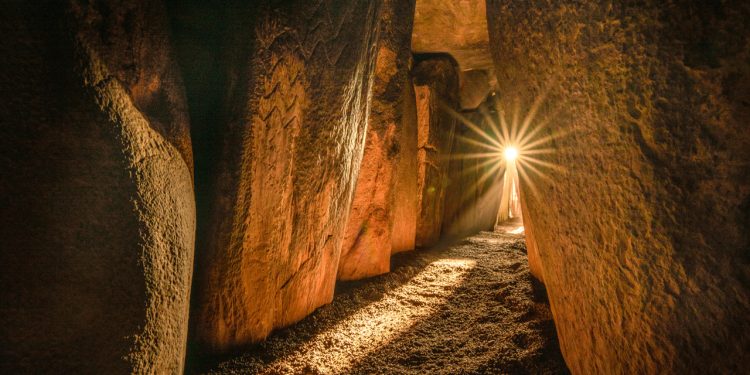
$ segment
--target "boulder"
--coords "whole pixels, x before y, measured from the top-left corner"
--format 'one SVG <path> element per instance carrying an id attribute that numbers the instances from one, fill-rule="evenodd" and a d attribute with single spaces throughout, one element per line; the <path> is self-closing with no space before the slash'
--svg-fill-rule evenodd
<path id="1" fill-rule="evenodd" d="M 491 44 L 503 109 L 518 101 L 524 114 L 541 93 L 548 93 L 532 123 L 554 116 L 545 133 L 555 138 L 539 148 L 551 148 L 552 153 L 530 155 L 542 162 L 530 163 L 539 171 L 520 165 L 525 217 L 529 217 L 564 357 L 573 374 L 606 373 L 740 373 L 750 367 L 747 351 L 750 346 L 750 213 L 750 133 L 746 127 L 750 114 L 750 43 L 750 7 L 743 1 L 704 2 L 668 1 L 570 3 L 564 0 L 529 3 L 489 0 L 487 9 Z"/>
<path id="2" fill-rule="evenodd" d="M 342 280 L 354 280 L 386 273 L 390 270 L 395 187 L 401 145 L 402 131 L 413 131 L 403 127 L 415 125 L 404 116 L 404 87 L 412 85 L 409 78 L 410 46 L 415 1 L 384 0 L 380 21 L 380 43 L 375 67 L 371 111 L 369 118 L 365 146 L 356 187 L 342 247 L 337 277 Z"/>
<path id="3" fill-rule="evenodd" d="M 186 104 L 179 71 L 172 59 L 164 6 L 158 1 L 121 2 L 103 0 L 58 2 L 4 2 L 1 6 L 0 71 L 2 75 L 0 114 L 0 237 L 4 243 L 0 256 L 0 373 L 21 373 L 179 373 L 183 370 L 194 246 L 195 224 L 191 145 Z"/>

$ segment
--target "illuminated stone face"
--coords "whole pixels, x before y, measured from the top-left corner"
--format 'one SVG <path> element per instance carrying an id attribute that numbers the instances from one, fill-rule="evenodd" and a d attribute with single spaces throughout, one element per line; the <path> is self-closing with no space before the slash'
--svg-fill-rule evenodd
<path id="1" fill-rule="evenodd" d="M 720 7 L 697 2 L 665 9 L 662 2 L 653 0 L 605 5 L 589 2 L 548 1 L 542 4 L 490 0 L 487 4 L 489 30 L 501 105 L 508 110 L 520 106 L 522 113 L 547 86 L 551 91 L 536 117 L 554 117 L 549 131 L 566 134 L 553 141 L 554 153 L 533 155 L 543 161 L 563 166 L 566 170 L 546 172 L 547 178 L 532 177 L 540 194 L 534 195 L 521 175 L 524 222 L 529 216 L 537 249 L 565 360 L 574 374 L 605 373 L 692 373 L 704 368 L 713 373 L 734 373 L 747 366 L 747 349 L 750 345 L 747 318 L 750 314 L 747 260 L 750 190 L 748 169 L 750 134 L 747 129 L 750 72 L 747 67 L 749 25 L 747 7 L 740 1 L 723 1 Z M 519 166 L 528 154 L 521 148 Z"/>
<path id="2" fill-rule="evenodd" d="M 441 52 L 450 53 L 458 62 L 461 70 L 476 69 L 493 69 L 492 62 L 489 51 L 485 0 L 417 0 L 414 22 L 414 31 L 412 39 L 412 48 L 415 53 L 428 53 Z"/>
<path id="3" fill-rule="evenodd" d="M 354 280 L 386 273 L 390 270 L 390 260 L 393 243 L 392 234 L 396 227 L 394 214 L 397 208 L 400 214 L 396 241 L 401 250 L 413 249 L 416 203 L 416 167 L 398 173 L 399 163 L 408 169 L 410 159 L 416 160 L 416 124 L 409 114 L 406 106 L 415 107 L 413 97 L 405 97 L 407 87 L 412 90 L 407 68 L 410 56 L 410 26 L 415 4 L 401 0 L 386 0 L 381 14 L 380 45 L 373 78 L 373 92 L 364 151 L 342 247 L 337 277 L 341 280 Z M 406 181 L 399 183 L 398 179 L 410 180 L 412 189 L 404 189 Z M 402 239 L 407 229 L 411 229 L 408 244 Z M 397 192 L 405 197 L 395 197 Z M 411 212 L 402 212 L 405 207 Z M 411 208 L 404 204 L 411 202 Z"/>
<path id="4" fill-rule="evenodd" d="M 417 0 L 414 16 L 414 29 L 411 41 L 412 51 L 417 54 L 424 53 L 446 53 L 451 55 L 458 63 L 460 73 L 460 103 L 462 108 L 467 110 L 476 109 L 478 105 L 482 103 L 493 87 L 495 80 L 494 69 L 489 51 L 486 13 L 485 8 L 486 0 Z"/>
<path id="5" fill-rule="evenodd" d="M 234 91 L 225 100 L 224 107 L 230 108 L 226 123 L 220 125 L 222 149 L 213 158 L 215 193 L 210 199 L 195 285 L 193 319 L 196 345 L 206 352 L 220 352 L 263 339 L 274 329 L 292 324 L 332 299 L 342 243 L 364 147 L 377 43 L 380 6 L 378 2 L 353 0 L 337 2 L 335 6 L 304 1 L 270 2 L 260 7 L 253 3 L 237 9 L 228 28 L 239 45 L 253 46 L 248 59 L 229 60 L 223 68 Z M 258 13 L 249 24 L 244 15 Z"/>

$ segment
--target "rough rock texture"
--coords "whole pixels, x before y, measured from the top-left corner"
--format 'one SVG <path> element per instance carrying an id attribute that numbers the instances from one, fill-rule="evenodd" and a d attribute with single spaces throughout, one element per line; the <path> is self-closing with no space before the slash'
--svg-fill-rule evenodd
<path id="1" fill-rule="evenodd" d="M 535 235 L 535 226 L 529 215 L 524 215 L 522 218 L 523 222 L 529 267 L 531 274 L 540 281 L 544 283 L 544 277 L 543 270 Z M 519 187 L 520 204 L 522 208 L 522 212 L 526 212 L 525 204 L 526 200 L 524 192 L 524 187 Z"/>
<path id="2" fill-rule="evenodd" d="M 413 84 L 407 84 L 402 88 L 403 92 L 401 101 L 402 111 L 398 159 L 395 173 L 393 213 L 392 242 L 392 254 L 404 251 L 413 250 L 415 246 L 418 204 L 418 140 L 418 132 L 415 91 Z"/>
<path id="3" fill-rule="evenodd" d="M 494 67 L 490 53 L 485 6 L 486 0 L 417 0 L 414 21 L 414 30 L 412 38 L 412 49 L 414 53 L 447 53 L 454 57 L 457 61 L 461 71 L 460 77 L 461 87 L 460 95 L 462 109 L 474 109 L 483 101 L 489 90 L 495 84 Z M 487 77 L 480 77 L 483 71 Z"/>
<path id="4" fill-rule="evenodd" d="M 339 284 L 334 302 L 318 310 L 298 324 L 273 334 L 267 341 L 251 347 L 234 358 L 224 361 L 208 372 L 214 374 L 547 374 L 568 374 L 558 347 L 554 325 L 543 287 L 529 276 L 522 236 L 499 233 L 484 232 L 454 245 L 396 255 L 392 272 L 378 277 L 356 282 Z M 517 227 L 520 222 L 516 222 L 508 227 Z"/>
<path id="5" fill-rule="evenodd" d="M 495 82 L 490 82 L 491 77 L 487 70 L 481 69 L 473 69 L 471 70 L 463 70 L 460 74 L 460 85 L 459 89 L 460 107 L 465 110 L 470 110 L 477 109 L 478 106 L 483 103 L 489 94 Z"/>
<path id="6" fill-rule="evenodd" d="M 197 83 L 187 88 L 192 102 L 200 99 L 205 88 L 209 95 L 221 95 L 217 112 L 195 113 L 194 118 L 204 120 L 200 127 L 219 127 L 219 141 L 201 148 L 210 154 L 200 156 L 208 166 L 200 178 L 214 181 L 206 183 L 206 222 L 200 226 L 196 282 L 191 320 L 193 341 L 198 353 L 221 352 L 265 338 L 272 329 L 293 323 L 332 299 L 343 236 L 364 145 L 377 43 L 380 1 L 290 1 L 232 2 L 207 27 L 220 36 L 218 78 L 226 91 L 218 93 Z M 189 8 L 185 16 L 176 19 L 176 30 L 189 33 L 191 29 L 179 21 L 193 19 Z M 183 65 L 200 64 L 205 60 L 189 60 L 189 53 L 182 51 Z M 181 47 L 190 50 L 189 38 L 185 37 Z M 200 12 L 202 4 L 196 4 L 192 11 Z"/>
<path id="7" fill-rule="evenodd" d="M 0 52 L 0 97 L 0 237 L 3 243 L 0 260 L 0 370 L 4 374 L 26 373 L 180 373 L 183 367 L 194 244 L 195 214 L 191 172 L 192 160 L 184 95 L 176 66 L 171 59 L 164 9 L 158 1 L 133 1 L 122 4 L 112 1 L 29 2 L 7 1 L 0 6 Z"/>
<path id="8" fill-rule="evenodd" d="M 416 246 L 421 247 L 433 245 L 439 240 L 442 221 L 447 174 L 456 123 L 456 119 L 446 108 L 456 112 L 458 104 L 458 88 L 457 65 L 450 55 L 430 55 L 420 57 L 412 72 L 415 88 L 418 126 L 418 204 Z"/>
<path id="9" fill-rule="evenodd" d="M 470 127 L 459 121 L 455 133 L 452 149 L 452 156 L 449 163 L 442 227 L 442 237 L 461 238 L 485 230 L 494 230 L 498 208 L 500 203 L 503 174 L 500 165 L 503 161 L 495 156 L 478 157 L 478 155 L 487 155 L 490 151 L 484 146 L 479 145 L 488 143 L 485 139 Z M 479 111 L 470 111 L 460 114 L 468 121 L 487 134 L 492 134 L 491 125 L 486 116 Z"/>
<path id="10" fill-rule="evenodd" d="M 543 168 L 550 181 L 530 172 L 523 182 L 526 214 L 530 217 L 564 357 L 573 373 L 741 373 L 749 367 L 750 327 L 750 137 L 746 123 L 750 117 L 750 4 L 742 1 L 693 2 L 689 1 L 600 2 L 576 3 L 549 0 L 531 3 L 490 0 L 488 7 L 490 34 L 502 102 L 507 109 L 517 99 L 526 107 L 546 86 L 551 90 L 536 119 L 555 113 L 551 132 L 563 134 L 550 144 L 557 152 L 536 157 L 563 166 L 563 170 Z"/>
<path id="11" fill-rule="evenodd" d="M 404 118 L 404 98 L 404 87 L 412 85 L 409 77 L 410 43 L 415 1 L 393 0 L 384 0 L 380 23 L 380 41 L 374 74 L 373 95 L 364 152 L 341 251 L 337 278 L 344 280 L 353 280 L 389 272 L 392 241 L 391 236 L 393 224 L 395 181 L 399 160 L 401 133 L 406 125 L 409 133 L 416 128 L 411 118 Z M 413 155 L 413 151 L 408 149 L 406 157 Z M 408 143 L 407 147 L 417 146 Z"/>
<path id="12" fill-rule="evenodd" d="M 486 8 L 486 0 L 417 0 L 414 21 L 414 31 L 412 39 L 412 50 L 416 53 L 435 53 L 439 52 L 451 54 L 457 61 L 462 70 L 477 69 L 494 69 L 489 49 L 489 40 L 487 28 Z"/>

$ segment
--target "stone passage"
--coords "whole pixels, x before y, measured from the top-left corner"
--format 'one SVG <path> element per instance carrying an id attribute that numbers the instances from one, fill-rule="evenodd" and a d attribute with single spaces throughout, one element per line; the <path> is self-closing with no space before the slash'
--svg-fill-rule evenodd
<path id="1" fill-rule="evenodd" d="M 522 235 L 483 232 L 452 246 L 440 247 L 422 252 L 400 254 L 393 258 L 392 272 L 369 280 L 339 284 L 336 301 L 320 309 L 297 325 L 274 334 L 265 342 L 251 348 L 243 355 L 220 364 L 208 372 L 216 374 L 245 373 L 272 374 L 361 374 L 384 373 L 413 374 L 500 373 L 567 373 L 555 337 L 555 330 L 543 287 L 532 279 L 528 268 Z"/>
<path id="2" fill-rule="evenodd" d="M 746 373 L 750 363 L 750 71 L 750 0 L 536 1 L 480 0 L 0 0 L 0 374 L 180 374 L 207 363 L 223 373 L 556 373 L 567 367 L 575 374 Z M 454 242 L 490 230 L 522 210 L 526 240 L 493 232 Z"/>

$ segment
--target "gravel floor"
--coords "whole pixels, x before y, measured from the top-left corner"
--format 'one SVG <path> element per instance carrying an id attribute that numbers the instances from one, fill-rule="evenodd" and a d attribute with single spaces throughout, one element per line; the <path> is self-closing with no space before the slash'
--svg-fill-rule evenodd
<path id="1" fill-rule="evenodd" d="M 523 238 L 507 226 L 496 232 L 484 232 L 449 246 L 395 255 L 391 273 L 362 281 L 338 284 L 334 302 L 321 308 L 301 322 L 274 334 L 265 342 L 248 348 L 234 357 L 214 361 L 207 373 L 218 374 L 552 374 L 568 373 L 559 350 L 554 326 L 543 286 L 532 279 L 528 269 Z"/>

